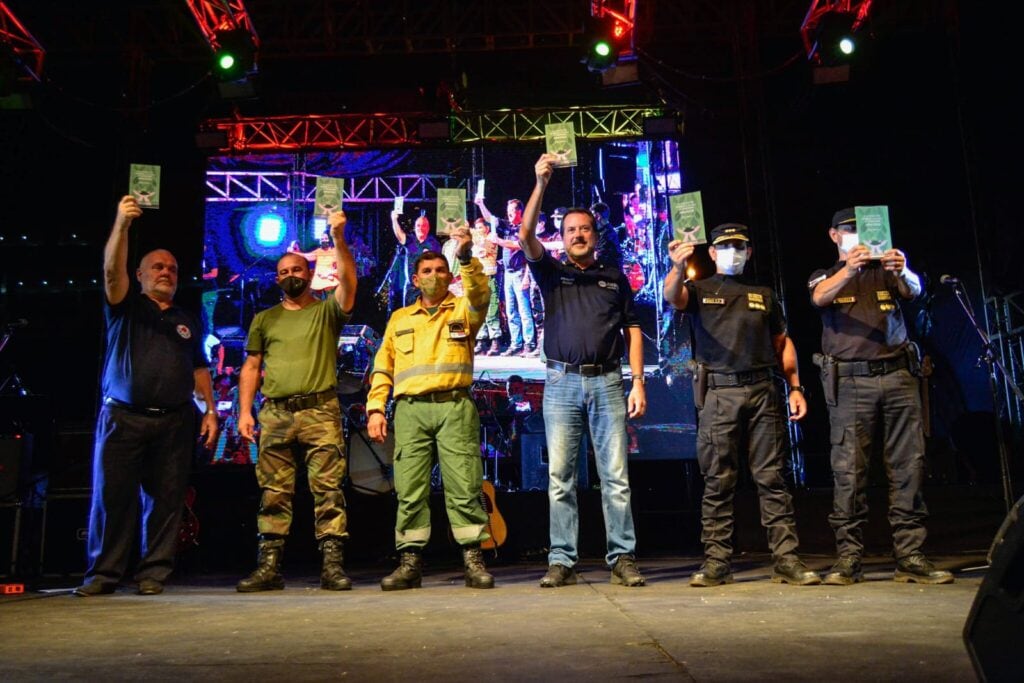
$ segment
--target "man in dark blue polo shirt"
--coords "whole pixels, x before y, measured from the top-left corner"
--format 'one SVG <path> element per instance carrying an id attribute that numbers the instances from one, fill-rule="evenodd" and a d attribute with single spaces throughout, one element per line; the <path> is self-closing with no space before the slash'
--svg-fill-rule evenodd
<path id="1" fill-rule="evenodd" d="M 535 235 L 540 206 L 557 157 L 544 153 L 535 165 L 536 183 L 526 208 L 518 239 L 542 293 L 546 319 L 544 346 L 547 367 L 543 406 L 549 461 L 550 543 L 549 569 L 541 581 L 541 587 L 557 587 L 576 583 L 578 513 L 575 487 L 579 446 L 585 429 L 589 428 L 600 479 L 607 543 L 606 561 L 611 568 L 611 583 L 632 587 L 645 585 L 635 561 L 635 535 L 628 482 L 626 417 L 641 417 L 646 409 L 643 368 L 642 334 L 633 306 L 633 293 L 622 271 L 595 258 L 598 235 L 594 216 L 585 209 L 569 209 L 561 222 L 566 262 L 555 261 Z M 624 400 L 621 358 L 627 353 L 633 380 L 628 400 Z"/>
<path id="2" fill-rule="evenodd" d="M 144 255 L 136 273 L 142 293 L 131 293 L 127 264 L 129 227 L 143 212 L 133 197 L 125 196 L 119 203 L 117 217 L 104 251 L 104 279 L 107 344 L 102 383 L 103 403 L 97 422 L 93 472 L 93 492 L 87 549 L 89 564 L 84 583 L 73 592 L 84 597 L 113 593 L 125 573 L 134 541 L 141 497 L 142 505 L 141 559 L 135 573 L 139 595 L 161 594 L 164 582 L 172 570 L 190 468 L 194 437 L 193 392 L 201 395 L 207 407 L 201 429 L 207 448 L 215 445 L 218 428 L 209 369 L 203 353 L 200 328 L 193 317 L 173 304 L 178 280 L 177 261 L 169 251 L 157 249 Z"/>

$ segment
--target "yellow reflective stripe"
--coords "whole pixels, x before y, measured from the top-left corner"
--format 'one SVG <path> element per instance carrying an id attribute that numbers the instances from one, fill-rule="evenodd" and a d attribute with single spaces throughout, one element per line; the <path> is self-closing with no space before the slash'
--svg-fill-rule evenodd
<path id="1" fill-rule="evenodd" d="M 425 542 L 429 540 L 431 532 L 431 526 L 403 531 L 396 528 L 395 535 L 396 543 L 411 542 L 421 541 Z"/>
<path id="2" fill-rule="evenodd" d="M 398 373 L 394 378 L 394 382 L 396 386 L 412 378 L 427 375 L 441 375 L 445 374 L 464 375 L 472 375 L 473 367 L 472 362 L 468 363 L 446 363 L 430 365 L 417 365 Z"/>
<path id="3" fill-rule="evenodd" d="M 466 526 L 456 527 L 452 526 L 452 534 L 456 541 L 467 541 L 486 540 L 489 536 L 483 533 L 486 525 L 482 524 L 475 524 Z"/>

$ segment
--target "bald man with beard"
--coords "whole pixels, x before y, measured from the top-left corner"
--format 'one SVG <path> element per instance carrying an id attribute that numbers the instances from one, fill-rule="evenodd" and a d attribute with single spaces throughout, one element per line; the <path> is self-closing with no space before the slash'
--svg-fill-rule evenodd
<path id="1" fill-rule="evenodd" d="M 201 433 L 208 448 L 216 442 L 218 428 L 209 369 L 202 348 L 200 329 L 194 317 L 173 304 L 178 282 L 178 264 L 172 253 L 159 248 L 144 255 L 135 274 L 142 292 L 131 293 L 127 262 L 129 227 L 143 213 L 134 197 L 126 196 L 119 201 L 116 219 L 104 251 L 104 280 L 107 344 L 102 382 L 103 400 L 96 428 L 93 473 L 93 489 L 88 540 L 88 567 L 83 584 L 73 591 L 77 596 L 88 597 L 113 593 L 126 572 L 133 547 L 141 500 L 142 533 L 135 577 L 141 596 L 163 593 L 163 583 L 172 571 L 195 439 L 192 394 L 200 395 L 208 408 L 202 420 Z"/>

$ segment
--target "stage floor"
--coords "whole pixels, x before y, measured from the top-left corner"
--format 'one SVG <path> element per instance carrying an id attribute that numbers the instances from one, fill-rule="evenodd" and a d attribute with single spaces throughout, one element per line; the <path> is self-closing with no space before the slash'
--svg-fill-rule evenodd
<path id="1" fill-rule="evenodd" d="M 597 561 L 584 562 L 580 585 L 553 590 L 537 587 L 545 566 L 539 563 L 494 566 L 498 586 L 492 590 L 466 589 L 456 565 L 428 567 L 422 589 L 391 593 L 380 592 L 377 581 L 392 568 L 384 565 L 352 567 L 355 589 L 341 594 L 318 590 L 316 576 L 289 576 L 285 591 L 243 595 L 232 589 L 237 576 L 202 576 L 170 583 L 161 596 L 139 597 L 127 586 L 115 595 L 82 599 L 63 591 L 0 597 L 0 680 L 394 680 L 398 681 L 561 680 L 595 681 L 634 678 L 692 681 L 844 680 L 959 681 L 975 679 L 960 633 L 983 575 L 981 554 L 934 557 L 938 565 L 956 571 L 955 585 L 921 586 L 892 582 L 892 559 L 880 557 L 867 561 L 867 582 L 849 587 L 796 587 L 768 582 L 768 557 L 748 554 L 736 562 L 737 583 L 713 589 L 689 588 L 685 580 L 700 562 L 698 557 L 665 557 L 640 563 L 649 585 L 631 589 L 610 585 L 608 571 Z M 829 556 L 806 556 L 811 568 L 822 571 L 832 563 Z"/>

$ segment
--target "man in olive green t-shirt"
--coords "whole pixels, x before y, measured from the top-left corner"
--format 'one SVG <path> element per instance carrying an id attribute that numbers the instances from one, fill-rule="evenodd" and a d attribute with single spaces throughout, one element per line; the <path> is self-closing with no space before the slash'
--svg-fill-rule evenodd
<path id="1" fill-rule="evenodd" d="M 263 403 L 258 417 L 261 428 L 256 474 L 262 495 L 257 519 L 260 538 L 257 570 L 236 585 L 239 593 L 283 589 L 284 581 L 280 571 L 281 554 L 291 526 L 297 452 L 302 454 L 315 507 L 315 531 L 323 556 L 321 587 L 330 590 L 349 590 L 352 583 L 343 570 L 343 541 L 348 537 L 345 504 L 341 484 L 346 468 L 339 401 L 336 392 L 336 353 L 338 337 L 352 310 L 357 285 L 354 260 L 344 240 L 345 214 L 337 210 L 327 216 L 335 246 L 339 284 L 325 300 L 316 299 L 309 287 L 312 276 L 308 262 L 301 254 L 287 253 L 277 263 L 276 282 L 285 295 L 281 303 L 254 316 L 246 343 L 247 356 L 239 376 L 239 434 L 248 441 L 255 441 L 252 406 L 262 370 Z"/>

